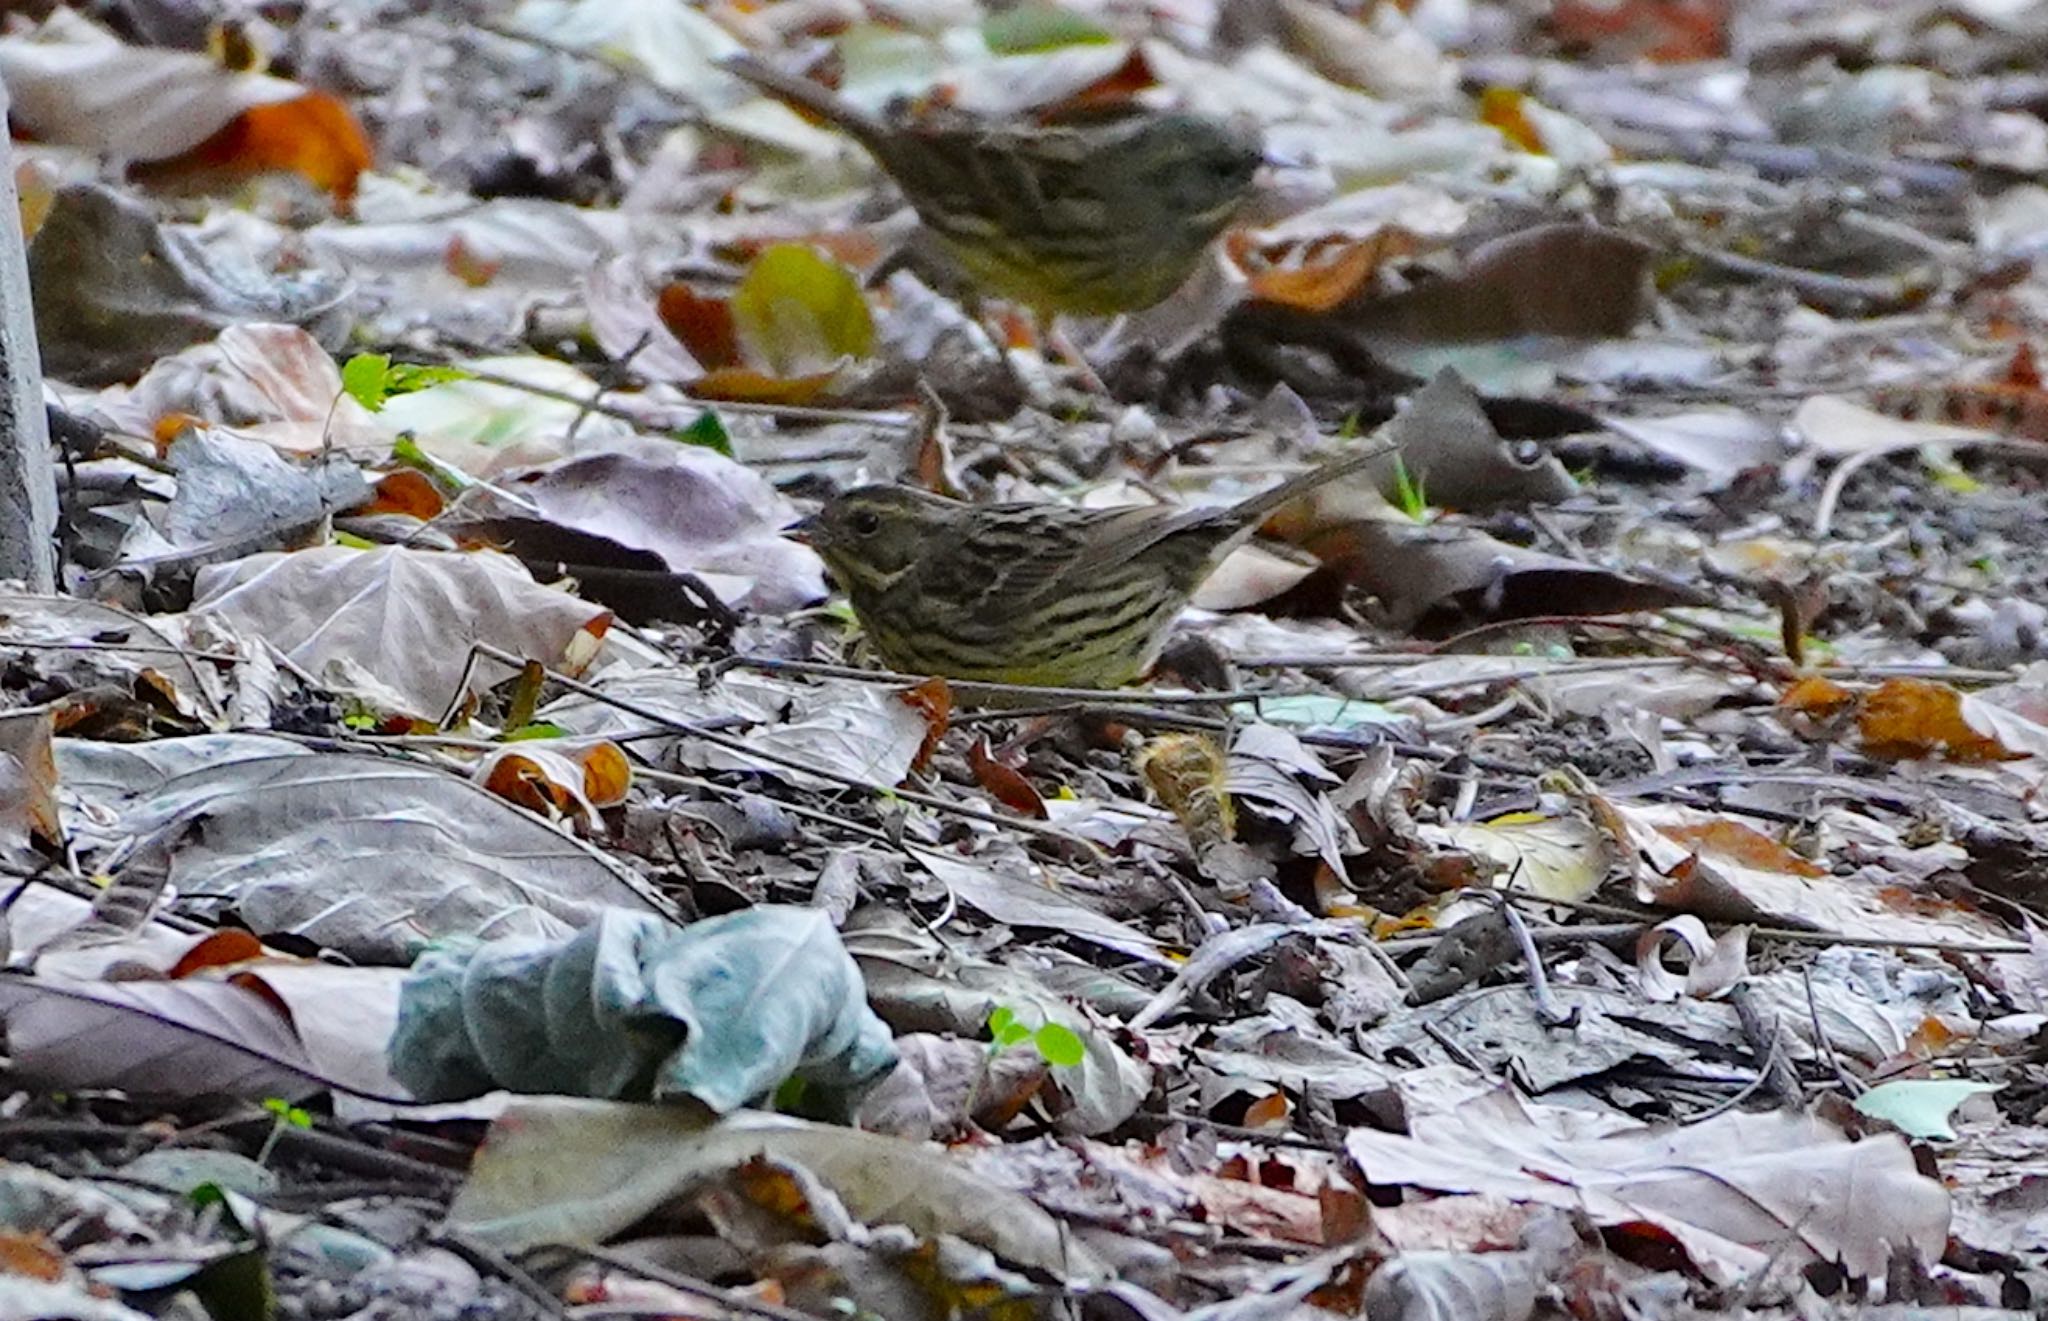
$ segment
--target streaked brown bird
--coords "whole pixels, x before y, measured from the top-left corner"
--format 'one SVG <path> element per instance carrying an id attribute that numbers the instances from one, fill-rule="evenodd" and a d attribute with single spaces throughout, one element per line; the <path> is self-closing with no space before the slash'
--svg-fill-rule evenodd
<path id="1" fill-rule="evenodd" d="M 844 588 L 875 652 L 895 670 L 967 680 L 1101 689 L 1128 685 L 1151 669 L 1173 620 L 1216 566 L 1281 506 L 1381 459 L 1393 447 L 1373 446 L 1324 464 L 1232 506 L 1190 509 L 1143 507 L 1089 510 L 1051 503 L 970 504 L 903 487 L 869 486 L 842 493 L 798 527 Z"/>
<path id="2" fill-rule="evenodd" d="M 749 54 L 729 57 L 724 67 L 771 95 L 825 119 L 855 138 L 892 177 L 925 224 L 979 287 L 1042 313 L 1109 315 L 1151 307 L 1183 284 L 1248 196 L 1263 154 L 1255 137 L 1201 117 L 1185 114 L 1138 114 L 1072 126 L 1010 126 L 971 121 L 956 112 L 935 116 L 932 123 L 894 124 L 854 106 L 814 81 L 782 72 Z"/>

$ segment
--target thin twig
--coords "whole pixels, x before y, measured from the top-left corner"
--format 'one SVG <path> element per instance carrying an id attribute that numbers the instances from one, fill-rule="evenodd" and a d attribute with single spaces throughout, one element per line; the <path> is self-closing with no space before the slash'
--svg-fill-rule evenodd
<path id="1" fill-rule="evenodd" d="M 1756 926 L 1751 928 L 1752 938 L 1761 937 L 1817 946 L 1839 945 L 1866 948 L 1886 948 L 1972 955 L 2005 955 L 2030 953 L 2032 947 L 2018 942 L 1963 942 L 1926 938 L 1903 938 L 1852 935 L 1837 932 Z M 1598 916 L 1636 918 L 1649 925 L 1662 920 L 1669 914 L 1646 910 L 1633 910 L 1615 905 L 1516 894 L 1509 896 L 1519 902 L 1566 908 Z"/>
<path id="2" fill-rule="evenodd" d="M 1534 1008 L 1539 1021 L 1552 1028 L 1574 1027 L 1579 1020 L 1578 1008 L 1562 1008 L 1552 996 L 1545 967 L 1525 922 L 1502 891 L 1489 889 L 1475 892 L 1479 898 L 1495 906 L 1517 941 L 1525 963 Z M 1521 869 L 1520 860 L 1508 879 L 1511 884 Z"/>
<path id="3" fill-rule="evenodd" d="M 913 420 L 913 414 L 892 411 L 824 408 L 808 406 L 740 403 L 732 401 L 686 399 L 675 403 L 647 400 L 650 408 L 679 413 L 713 411 L 769 416 L 793 421 L 864 423 L 899 428 Z M 675 425 L 652 422 L 645 414 L 622 406 L 592 401 L 589 397 L 540 385 L 509 375 L 465 365 L 462 369 L 475 381 L 518 391 L 582 408 L 629 424 L 639 431 L 663 434 Z"/>
<path id="4" fill-rule="evenodd" d="M 864 793 L 889 793 L 898 800 L 956 816 L 1058 840 L 1077 847 L 1100 862 L 1106 860 L 1100 848 L 1088 840 L 1057 827 L 1018 816 L 995 813 L 917 791 L 890 788 L 715 732 L 665 715 L 649 707 L 608 694 L 601 689 L 551 669 L 543 669 L 547 677 L 572 692 L 739 755 L 753 762 L 765 763 Z M 520 667 L 526 662 L 511 652 L 488 643 L 475 642 L 472 649 L 504 664 Z"/>
<path id="5" fill-rule="evenodd" d="M 1069 704 L 1110 705 L 1126 703 L 1215 706 L 1287 695 L 1261 691 L 1237 691 L 1212 693 L 1139 691 L 1127 694 L 1107 690 L 948 679 L 944 680 L 955 695 L 971 699 L 976 694 L 1019 696 Z M 909 687 L 929 682 L 936 676 L 916 675 L 815 662 L 736 654 L 714 664 L 714 672 L 734 668 Z"/>
<path id="6" fill-rule="evenodd" d="M 1829 475 L 1817 503 L 1814 518 L 1814 537 L 1829 536 L 1836 507 L 1849 479 L 1869 463 L 1905 452 L 1936 446 L 1946 447 L 2001 448 L 2020 450 L 2038 457 L 2041 450 L 2040 442 L 2035 440 L 2018 440 L 1986 433 L 1978 436 L 1964 435 L 1906 438 L 1878 443 L 1844 458 Z"/>
<path id="7" fill-rule="evenodd" d="M 434 1231 L 431 1239 L 463 1259 L 480 1272 L 499 1277 L 542 1309 L 544 1316 L 565 1317 L 567 1311 L 560 1297 L 546 1289 L 526 1270 L 493 1247 L 465 1231 L 443 1224 Z"/>
<path id="8" fill-rule="evenodd" d="M 773 799 L 776 808 L 796 816 L 818 821 L 850 834 L 908 853 L 903 843 L 881 830 L 847 821 L 821 809 L 803 804 Z M 635 778 L 653 783 L 693 789 L 739 800 L 764 797 L 758 792 L 718 783 L 712 780 L 644 767 L 636 767 L 633 772 Z"/>
<path id="9" fill-rule="evenodd" d="M 728 1308 L 772 1321 L 816 1321 L 812 1314 L 747 1296 L 742 1293 L 599 1247 L 556 1242 L 530 1250 L 524 1257 L 545 1251 L 588 1260 L 626 1274 L 659 1283 L 691 1296 L 707 1300 Z"/>
<path id="10" fill-rule="evenodd" d="M 1806 994 L 1810 1023 L 1813 1031 L 1816 1048 L 1823 1054 L 1833 1073 L 1852 1100 L 1868 1089 L 1846 1072 L 1820 1020 L 1817 1001 L 1813 991 L 1810 970 L 1801 966 L 1800 974 Z"/>
<path id="11" fill-rule="evenodd" d="M 1797 1075 L 1782 1055 L 1779 1045 L 1783 1030 L 1775 1014 L 1768 1014 L 1747 985 L 1739 985 L 1731 989 L 1728 997 L 1755 1052 L 1762 1057 L 1758 1082 L 1766 1083 L 1784 1108 L 1796 1110 L 1803 1106 L 1804 1098 Z"/>

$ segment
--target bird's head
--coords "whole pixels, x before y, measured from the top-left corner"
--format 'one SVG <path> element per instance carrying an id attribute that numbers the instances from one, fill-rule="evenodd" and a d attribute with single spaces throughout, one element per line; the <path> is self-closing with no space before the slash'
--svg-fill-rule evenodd
<path id="1" fill-rule="evenodd" d="M 791 530 L 814 549 L 848 591 L 884 589 L 923 555 L 929 542 L 963 507 L 958 502 L 917 490 L 895 486 L 867 486 L 840 494 Z"/>

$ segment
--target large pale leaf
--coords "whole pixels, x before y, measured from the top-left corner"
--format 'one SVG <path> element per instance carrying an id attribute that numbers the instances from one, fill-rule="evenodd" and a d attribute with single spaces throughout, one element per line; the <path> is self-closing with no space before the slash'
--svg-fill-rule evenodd
<path id="1" fill-rule="evenodd" d="M 171 775 L 154 787 L 100 804 L 109 835 L 128 836 L 136 846 L 121 872 L 163 873 L 180 893 L 205 896 L 185 904 L 210 914 L 230 909 L 260 935 L 289 931 L 364 963 L 408 963 L 425 942 L 453 936 L 562 938 L 613 906 L 665 914 L 671 909 L 642 880 L 601 853 L 453 773 L 371 756 L 340 754 L 273 756 L 197 768 Z"/>
<path id="2" fill-rule="evenodd" d="M 938 1146 L 749 1112 L 734 1113 L 710 1124 L 692 1110 L 561 1098 L 517 1100 L 493 1127 L 450 1214 L 450 1221 L 510 1252 L 552 1242 L 597 1244 L 660 1206 L 758 1157 L 799 1166 L 826 1183 L 857 1219 L 873 1224 L 902 1224 L 921 1235 L 950 1234 L 988 1249 L 1007 1261 L 1070 1280 L 1099 1279 L 1107 1272 L 1095 1255 L 1027 1197 L 974 1176 Z"/>
<path id="3" fill-rule="evenodd" d="M 226 982 L 201 980 L 96 982 L 9 974 L 0 976 L 0 1019 L 4 1019 L 12 1068 L 23 1083 L 54 1090 L 117 1090 L 139 1095 L 186 1097 L 224 1094 L 258 1100 L 269 1096 L 300 1097 L 332 1087 L 358 1091 L 375 1077 L 352 1083 L 326 1074 L 307 1052 L 296 1028 L 260 994 Z"/>
<path id="4" fill-rule="evenodd" d="M 1731 1282 L 1755 1276 L 1779 1256 L 1839 1263 L 1855 1277 L 1881 1277 L 1895 1249 L 1911 1249 L 1929 1263 L 1940 1256 L 1950 1220 L 1949 1196 L 1940 1183 L 1918 1172 L 1909 1145 L 1892 1135 L 1851 1142 L 1834 1126 L 1807 1114 L 1728 1112 L 1686 1127 L 1653 1127 L 1592 1139 L 1562 1137 L 1539 1126 L 1511 1095 L 1500 1090 L 1441 1114 L 1415 1116 L 1409 1137 L 1357 1128 L 1347 1138 L 1346 1148 L 1370 1182 L 1497 1195 L 1580 1210 L 1603 1226 L 1646 1220 L 1670 1233 L 1710 1279 Z"/>
<path id="5" fill-rule="evenodd" d="M 781 613 L 817 602 L 826 595 L 822 564 L 815 552 L 782 536 L 781 530 L 797 520 L 797 509 L 759 474 L 709 449 L 674 444 L 666 452 L 606 453 L 573 458 L 520 484 L 519 493 L 538 506 L 539 515 L 558 525 L 602 536 L 625 546 L 655 552 L 670 570 L 736 579 L 732 590 L 718 589 L 732 603 L 766 613 Z"/>
<path id="6" fill-rule="evenodd" d="M 579 652 L 609 627 L 610 612 L 565 592 L 535 583 L 517 562 L 495 553 L 450 554 L 390 546 L 364 552 L 336 545 L 285 553 L 263 554 L 201 570 L 195 585 L 194 612 L 221 615 L 237 626 L 270 642 L 308 672 L 342 691 L 367 688 L 387 693 L 415 718 L 435 718 L 460 694 L 471 642 L 487 642 L 554 667 L 578 668 Z M 470 682 L 488 684 L 510 673 L 505 667 L 485 663 Z"/>

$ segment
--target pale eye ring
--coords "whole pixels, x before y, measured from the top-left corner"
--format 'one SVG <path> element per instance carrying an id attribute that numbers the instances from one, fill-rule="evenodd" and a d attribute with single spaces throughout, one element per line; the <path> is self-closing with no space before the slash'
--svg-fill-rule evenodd
<path id="1" fill-rule="evenodd" d="M 880 530 L 881 522 L 880 516 L 874 510 L 858 510 L 851 515 L 849 521 L 854 532 L 861 536 L 872 536 Z"/>

